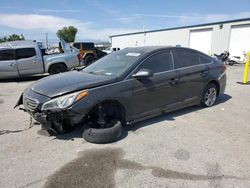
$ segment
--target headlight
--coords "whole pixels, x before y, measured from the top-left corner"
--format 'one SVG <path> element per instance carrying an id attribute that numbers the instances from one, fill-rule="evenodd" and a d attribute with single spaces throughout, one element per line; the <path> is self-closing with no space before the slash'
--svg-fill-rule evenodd
<path id="1" fill-rule="evenodd" d="M 88 93 L 85 89 L 85 91 L 82 91 L 73 93 L 63 96 L 56 98 L 44 103 L 42 106 L 41 110 L 47 110 L 56 109 L 60 109 L 68 107 L 74 103 L 74 102 L 78 101 L 89 94 Z"/>

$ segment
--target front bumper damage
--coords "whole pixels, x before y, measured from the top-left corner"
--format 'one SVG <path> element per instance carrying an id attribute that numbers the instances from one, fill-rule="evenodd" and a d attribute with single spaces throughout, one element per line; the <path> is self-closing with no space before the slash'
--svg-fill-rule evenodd
<path id="1" fill-rule="evenodd" d="M 72 129 L 78 124 L 82 122 L 84 119 L 85 115 L 79 114 L 78 113 L 73 111 L 70 107 L 65 109 L 60 109 L 41 111 L 41 107 L 44 102 L 48 101 L 48 97 L 41 96 L 37 97 L 33 96 L 35 95 L 39 95 L 35 93 L 30 91 L 25 91 L 20 97 L 17 102 L 14 108 L 21 106 L 18 110 L 22 110 L 29 114 L 33 119 L 41 125 L 42 129 L 51 130 L 56 133 L 63 133 L 68 131 Z"/>
<path id="2" fill-rule="evenodd" d="M 43 129 L 50 130 L 57 133 L 63 133 L 68 131 L 72 129 L 78 124 L 83 121 L 84 117 L 84 116 L 81 115 L 71 111 L 67 109 L 59 111 L 60 110 L 54 111 L 50 111 L 38 112 L 31 115 L 36 121 L 40 123 Z"/>

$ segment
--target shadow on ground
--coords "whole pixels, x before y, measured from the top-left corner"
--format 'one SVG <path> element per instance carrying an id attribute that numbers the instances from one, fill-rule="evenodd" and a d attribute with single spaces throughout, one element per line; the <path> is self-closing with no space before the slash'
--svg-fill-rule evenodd
<path id="1" fill-rule="evenodd" d="M 181 172 L 170 169 L 166 169 L 156 166 L 148 165 L 144 165 L 135 161 L 124 159 L 125 151 L 119 148 L 104 148 L 102 149 L 96 149 L 86 150 L 79 153 L 79 157 L 65 165 L 59 169 L 53 174 L 47 178 L 47 182 L 45 184 L 45 188 L 68 187 L 116 187 L 115 175 L 117 170 L 122 170 L 124 169 L 129 170 L 140 171 L 149 171 L 150 175 L 156 178 L 170 179 L 174 180 L 197 181 L 208 181 L 210 187 L 220 187 L 223 179 L 231 179 L 243 181 L 244 180 L 250 180 L 247 178 L 228 175 L 225 175 L 221 172 L 223 171 L 221 165 L 217 163 L 212 164 L 208 164 L 207 167 L 203 167 L 205 172 L 204 174 L 195 174 L 188 172 Z"/>
<path id="2" fill-rule="evenodd" d="M 196 111 L 202 110 L 203 108 L 204 107 L 194 106 L 192 107 L 184 108 L 184 109 L 172 112 L 165 114 L 160 115 L 156 117 L 148 119 L 138 123 L 126 127 L 121 138 L 118 141 L 118 142 L 123 139 L 127 137 L 129 131 L 133 131 L 133 132 L 141 128 L 157 123 L 164 121 L 174 121 L 176 117 L 180 116 Z M 72 141 L 76 138 L 81 138 L 82 136 L 82 132 L 83 128 L 82 125 L 78 125 L 73 131 L 63 134 L 57 135 L 50 133 L 50 136 L 53 136 L 53 139 L 68 140 L 72 140 Z M 232 98 L 231 96 L 226 94 L 223 94 L 219 96 L 215 104 L 216 105 L 226 102 Z M 37 133 L 45 136 L 48 136 L 48 133 L 42 134 L 40 131 Z"/>
<path id="3" fill-rule="evenodd" d="M 34 75 L 36 76 L 22 77 L 17 78 L 5 79 L 0 79 L 0 83 L 4 83 L 15 82 L 25 82 L 36 81 L 49 75 Z"/>
<path id="4" fill-rule="evenodd" d="M 180 110 L 171 112 L 169 113 L 163 114 L 153 118 L 143 121 L 127 127 L 126 129 L 129 131 L 135 131 L 143 127 L 149 126 L 149 125 L 157 123 L 164 121 L 174 121 L 176 117 L 180 116 L 197 111 L 201 110 L 205 107 L 197 106 L 191 106 L 193 107 L 188 107 Z M 232 98 L 230 95 L 225 94 L 221 94 L 218 98 L 215 104 L 213 105 L 215 106 L 220 104 L 226 102 Z"/>
<path id="5" fill-rule="evenodd" d="M 37 134 L 44 136 L 53 138 L 52 139 L 52 140 L 56 139 L 65 140 L 69 140 L 74 141 L 75 138 L 79 138 L 83 137 L 81 135 L 82 131 L 82 127 L 80 125 L 78 126 L 73 130 L 69 132 L 62 134 L 56 134 L 51 131 L 46 131 L 48 130 L 42 129 L 38 130 Z"/>
<path id="6" fill-rule="evenodd" d="M 241 82 L 235 82 L 242 85 L 250 85 L 250 81 L 249 81 L 245 83 Z"/>

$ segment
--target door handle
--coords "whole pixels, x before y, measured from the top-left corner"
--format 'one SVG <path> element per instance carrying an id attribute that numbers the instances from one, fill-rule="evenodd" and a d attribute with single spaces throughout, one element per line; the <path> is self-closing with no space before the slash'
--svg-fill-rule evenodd
<path id="1" fill-rule="evenodd" d="M 178 84 L 179 80 L 179 78 L 175 78 L 171 79 L 168 83 L 171 85 L 173 85 Z"/>
<path id="2" fill-rule="evenodd" d="M 35 59 L 33 62 L 34 63 L 36 63 Z"/>
<path id="3" fill-rule="evenodd" d="M 203 71 L 199 74 L 203 77 L 207 76 L 208 72 L 206 69 L 205 71 Z"/>
<path id="4" fill-rule="evenodd" d="M 10 63 L 9 66 L 15 67 L 16 65 L 16 63 L 12 62 L 14 63 Z"/>

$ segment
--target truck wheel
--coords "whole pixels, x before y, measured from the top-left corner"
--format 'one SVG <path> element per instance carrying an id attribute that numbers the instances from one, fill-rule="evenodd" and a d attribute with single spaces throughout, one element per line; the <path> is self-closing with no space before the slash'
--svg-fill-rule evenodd
<path id="1" fill-rule="evenodd" d="M 85 65 L 89 65 L 94 61 L 94 57 L 91 55 L 87 55 L 84 60 Z"/>
<path id="2" fill-rule="evenodd" d="M 49 74 L 56 74 L 60 73 L 65 72 L 67 71 L 67 67 L 65 65 L 61 64 L 54 64 L 56 65 L 52 65 L 49 69 Z"/>
<path id="3" fill-rule="evenodd" d="M 104 128 L 100 127 L 98 128 L 94 128 L 94 125 L 92 125 L 89 123 L 86 124 L 84 130 L 82 134 L 82 137 L 87 141 L 93 143 L 108 143 L 116 141 L 121 137 L 123 130 L 122 124 L 120 121 L 116 120 L 112 120 L 111 123 L 112 125 L 109 127 Z"/>

